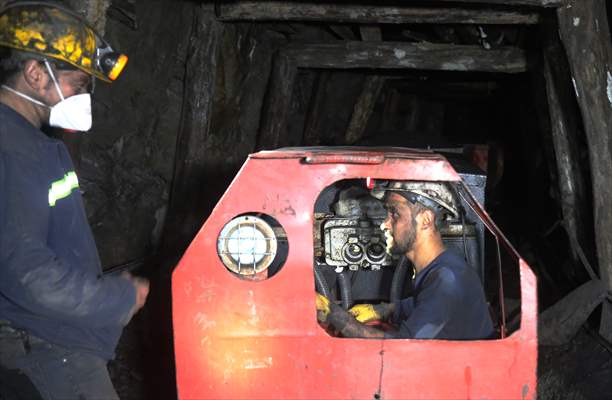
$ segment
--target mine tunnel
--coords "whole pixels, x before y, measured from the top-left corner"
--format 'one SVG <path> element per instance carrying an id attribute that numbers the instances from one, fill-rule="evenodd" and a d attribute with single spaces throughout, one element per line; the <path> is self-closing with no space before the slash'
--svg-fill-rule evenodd
<path id="1" fill-rule="evenodd" d="M 86 134 L 48 130 L 49 135 L 63 140 L 68 146 L 79 178 L 88 216 L 107 275 L 129 270 L 152 280 L 148 303 L 125 329 L 109 371 L 121 399 L 177 399 L 173 343 L 171 278 L 179 260 L 250 154 L 266 150 L 316 146 L 426 149 L 466 163 L 487 181 L 482 193 L 485 209 L 537 275 L 539 323 L 538 398 L 609 399 L 609 377 L 612 372 L 612 234 L 612 192 L 611 76 L 612 54 L 606 0 L 590 0 L 314 1 L 215 1 L 74 0 L 66 2 L 84 15 L 114 46 L 130 57 L 125 72 L 114 84 L 97 84 L 93 102 L 93 129 Z M 518 290 L 518 271 L 508 275 L 508 293 Z"/>

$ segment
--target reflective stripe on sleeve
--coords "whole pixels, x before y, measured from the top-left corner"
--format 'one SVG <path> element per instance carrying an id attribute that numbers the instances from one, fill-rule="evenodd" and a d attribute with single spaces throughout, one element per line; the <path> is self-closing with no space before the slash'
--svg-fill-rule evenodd
<path id="1" fill-rule="evenodd" d="M 75 172 L 72 171 L 65 174 L 63 178 L 52 183 L 50 188 L 48 197 L 49 201 L 49 205 L 52 207 L 56 205 L 56 201 L 67 197 L 71 194 L 73 190 L 79 187 L 78 179 Z"/>

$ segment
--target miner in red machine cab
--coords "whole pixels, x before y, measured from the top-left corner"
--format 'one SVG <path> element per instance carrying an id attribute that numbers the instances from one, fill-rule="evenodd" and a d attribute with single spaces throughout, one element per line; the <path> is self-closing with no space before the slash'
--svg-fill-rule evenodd
<path id="1" fill-rule="evenodd" d="M 393 254 L 405 256 L 413 265 L 412 296 L 393 303 L 359 304 L 346 311 L 323 296 L 317 293 L 318 320 L 338 332 L 344 337 L 439 339 L 464 340 L 487 339 L 493 336 L 494 330 L 480 279 L 474 270 L 468 266 L 462 257 L 445 248 L 439 229 L 448 215 L 458 213 L 453 204 L 451 192 L 446 184 L 433 182 L 391 181 L 372 189 L 372 195 L 384 201 L 387 216 L 381 227 L 387 237 L 387 250 Z M 389 321 L 396 329 L 384 331 L 365 324 L 374 321 Z"/>
<path id="2" fill-rule="evenodd" d="M 107 370 L 123 328 L 144 304 L 149 292 L 149 281 L 126 273 L 120 276 L 103 276 L 99 257 L 83 205 L 78 179 L 64 143 L 46 136 L 40 129 L 44 125 L 85 132 L 91 128 L 91 95 L 95 79 L 111 82 L 119 75 L 128 58 L 115 52 L 82 17 L 58 3 L 26 1 L 11 3 L 0 8 L 0 312 L 0 398 L 88 399 L 93 398 L 118 399 Z"/>

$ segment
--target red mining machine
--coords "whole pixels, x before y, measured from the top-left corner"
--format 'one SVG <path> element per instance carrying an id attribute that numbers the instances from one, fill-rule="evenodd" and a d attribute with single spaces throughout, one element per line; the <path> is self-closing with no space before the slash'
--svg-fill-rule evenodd
<path id="1" fill-rule="evenodd" d="M 483 209 L 485 174 L 452 165 L 448 157 L 428 151 L 393 148 L 294 148 L 252 153 L 187 250 L 173 274 L 173 318 L 178 394 L 180 399 L 377 399 L 536 398 L 537 303 L 535 275 Z M 335 300 L 346 305 L 361 302 L 390 301 L 397 260 L 386 252 L 383 232 L 378 228 L 385 215 L 381 204 L 367 193 L 373 182 L 393 181 L 444 182 L 455 194 L 456 208 L 465 210 L 462 218 L 450 222 L 442 233 L 447 247 L 461 253 L 482 279 L 498 335 L 493 339 L 476 341 L 346 338 L 334 336 L 317 322 L 316 308 L 317 276 L 323 276 Z"/>

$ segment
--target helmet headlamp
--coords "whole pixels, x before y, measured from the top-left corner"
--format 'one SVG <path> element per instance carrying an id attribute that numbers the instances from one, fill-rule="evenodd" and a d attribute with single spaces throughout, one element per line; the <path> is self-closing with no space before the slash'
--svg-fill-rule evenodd
<path id="1" fill-rule="evenodd" d="M 124 54 L 118 53 L 114 51 L 109 47 L 102 49 L 98 49 L 98 66 L 100 70 L 110 81 L 114 81 L 120 75 L 128 61 L 128 57 Z"/>

